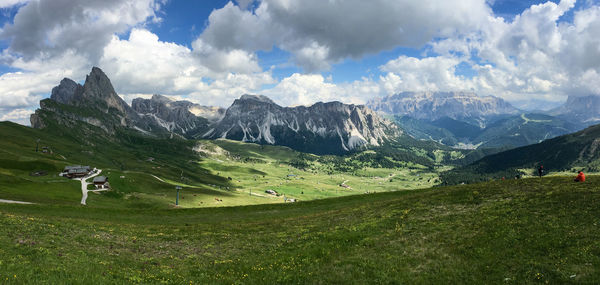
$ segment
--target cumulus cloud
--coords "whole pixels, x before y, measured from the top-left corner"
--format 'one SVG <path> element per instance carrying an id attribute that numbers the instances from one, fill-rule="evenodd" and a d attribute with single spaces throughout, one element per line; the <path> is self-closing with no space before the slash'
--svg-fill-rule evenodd
<path id="1" fill-rule="evenodd" d="M 575 12 L 572 22 L 561 21 L 561 17 L 574 8 L 575 0 L 563 0 L 558 3 L 548 2 L 532 6 L 518 15 L 511 21 L 491 16 L 477 30 L 457 36 L 430 42 L 429 46 L 434 54 L 441 55 L 409 60 L 402 56 L 384 65 L 381 69 L 389 73 L 380 80 L 387 90 L 440 89 L 445 90 L 460 89 L 473 90 L 483 95 L 491 94 L 505 98 L 519 105 L 527 106 L 531 102 L 539 102 L 548 101 L 551 105 L 570 96 L 600 95 L 600 40 L 597 36 L 597 32 L 600 28 L 600 7 L 596 5 L 589 5 Z M 455 68 L 459 63 L 468 64 L 475 72 L 475 76 L 468 78 L 456 76 Z M 452 62 L 442 58 L 457 58 L 456 54 L 461 60 Z"/>
<path id="2" fill-rule="evenodd" d="M 331 82 L 327 82 L 323 76 L 319 74 L 303 74 L 295 73 L 290 76 L 282 80 L 273 88 L 263 91 L 264 94 L 271 97 L 279 104 L 284 106 L 305 105 L 309 105 L 315 102 L 316 100 L 325 102 L 335 100 L 339 100 L 342 95 L 341 88 Z"/>
<path id="3" fill-rule="evenodd" d="M 16 5 L 25 3 L 29 1 L 30 0 L 0 0 L 0 9 L 5 8 L 7 8 L 12 7 Z"/>
<path id="4" fill-rule="evenodd" d="M 426 0 L 422 1 L 398 0 L 383 0 L 365 1 L 359 0 L 337 1 L 307 0 L 301 1 L 263 0 L 255 10 L 245 10 L 231 3 L 220 9 L 214 11 L 209 18 L 208 26 L 199 39 L 208 45 L 223 49 L 242 49 L 252 52 L 259 50 L 268 50 L 275 45 L 292 53 L 297 64 L 309 71 L 327 69 L 331 64 L 346 58 L 356 58 L 401 46 L 420 47 L 435 37 L 449 37 L 467 30 L 474 29 L 486 20 L 491 11 L 483 0 L 453 1 Z"/>
<path id="5" fill-rule="evenodd" d="M 49 95 L 52 88 L 65 76 L 79 81 L 99 59 L 105 47 L 110 41 L 115 33 L 122 33 L 131 27 L 150 19 L 156 19 L 154 12 L 164 1 L 123 1 L 117 0 L 101 1 L 83 0 L 85 1 L 63 0 L 50 1 L 31 0 L 19 9 L 11 23 L 6 23 L 0 30 L 0 40 L 8 40 L 9 46 L 0 53 L 0 64 L 6 65 L 20 71 L 10 72 L 0 75 L 0 107 L 3 115 L 17 108 L 34 109 L 40 99 Z M 13 0 L 2 4 L 17 4 Z M 16 1 L 23 4 L 27 1 Z"/>
<path id="6" fill-rule="evenodd" d="M 283 106 L 310 105 L 318 101 L 326 102 L 331 101 L 340 101 L 345 103 L 358 104 L 363 104 L 370 99 L 383 93 L 379 83 L 366 78 L 348 83 L 336 84 L 332 83 L 332 78 L 326 78 L 319 74 L 303 74 L 295 73 L 290 76 L 283 79 L 275 86 L 269 89 L 263 90 L 262 94 L 269 96 L 277 103 Z"/>
<path id="7" fill-rule="evenodd" d="M 243 93 L 263 93 L 283 105 L 305 105 L 320 101 L 339 100 L 348 103 L 363 103 L 372 97 L 413 90 L 472 90 L 482 95 L 497 95 L 521 106 L 544 101 L 559 102 L 567 97 L 600 93 L 600 5 L 590 2 L 573 11 L 575 0 L 563 0 L 558 3 L 548 2 L 532 6 L 509 20 L 494 15 L 485 0 L 446 1 L 428 0 L 357 0 L 335 1 L 309 0 L 237 0 L 211 12 L 203 31 L 190 45 L 162 41 L 145 24 L 158 21 L 163 0 L 110 0 L 104 1 L 76 0 L 0 0 L 0 7 L 22 4 L 13 22 L 5 24 L 0 30 L 0 39 L 7 41 L 8 47 L 0 52 L 0 63 L 21 71 L 0 74 L 0 114 L 29 109 L 65 76 L 81 81 L 92 65 L 98 65 L 108 74 L 119 93 L 126 99 L 160 93 L 207 105 L 227 106 Z M 421 56 L 400 55 L 379 67 L 381 76 L 340 83 L 315 72 L 329 69 L 331 65 L 346 59 L 358 59 L 400 46 L 421 49 Z M 259 51 L 271 51 L 274 47 L 289 52 L 291 60 L 307 73 L 295 73 L 278 81 L 260 66 Z M 470 67 L 473 76 L 460 75 L 463 67 Z M 563 19 L 566 13 L 573 14 L 572 21 Z M 263 89 L 266 83 L 275 87 Z M 119 38 L 128 33 L 129 38 Z"/>
<path id="8" fill-rule="evenodd" d="M 396 59 L 390 61 L 381 67 L 381 70 L 387 72 L 386 76 L 382 76 L 380 81 L 387 93 L 396 93 L 404 90 L 419 91 L 453 91 L 471 89 L 467 80 L 463 77 L 456 75 L 456 67 L 462 60 L 452 57 L 429 57 L 421 59 L 405 56 L 401 56 Z"/>
<path id="9" fill-rule="evenodd" d="M 194 89 L 198 84 L 202 84 L 202 76 L 206 71 L 193 62 L 190 49 L 181 45 L 159 41 L 158 36 L 144 29 L 133 29 L 130 34 L 129 39 L 120 40 L 117 36 L 113 36 L 111 41 L 104 49 L 100 64 L 103 69 L 112 80 L 115 86 L 119 86 L 119 90 L 124 93 L 164 93 L 171 94 L 177 92 L 188 92 Z"/>
<path id="10" fill-rule="evenodd" d="M 9 40 L 10 44 L 8 50 L 21 56 L 26 60 L 37 58 L 43 59 L 62 55 L 65 51 L 74 50 L 89 57 L 93 61 L 99 58 L 105 45 L 109 43 L 114 33 L 123 33 L 129 28 L 152 17 L 156 17 L 155 10 L 158 6 L 154 0 L 106 0 L 102 1 L 88 0 L 75 1 L 71 0 L 55 0 L 51 1 L 31 1 L 19 10 L 14 19 L 13 23 L 7 23 L 0 31 L 0 39 Z"/>
<path id="11" fill-rule="evenodd" d="M 260 89 L 262 85 L 275 83 L 269 71 L 262 71 L 255 54 L 242 49 L 220 49 L 204 45 L 198 41 L 192 45 L 192 49 L 179 44 L 160 41 L 157 35 L 144 28 L 145 23 L 156 21 L 158 12 L 165 0 L 125 0 L 93 1 L 55 0 L 49 1 L 33 0 L 19 9 L 12 23 L 7 23 L 0 31 L 0 38 L 8 40 L 9 46 L 0 53 L 0 63 L 21 71 L 0 75 L 0 105 L 3 114 L 18 108 L 35 108 L 39 100 L 49 95 L 50 90 L 65 76 L 80 82 L 89 71 L 92 65 L 100 66 L 111 79 L 116 91 L 128 99 L 145 94 L 162 93 L 204 104 L 225 105 L 241 94 L 253 92 Z M 120 39 L 118 35 L 129 31 L 129 39 Z"/>
<path id="12" fill-rule="evenodd" d="M 35 112 L 34 111 L 33 109 L 21 109 L 23 108 L 14 109 L 0 108 L 0 121 L 11 121 L 24 125 L 30 125 L 30 119 L 29 121 L 30 115 Z"/>
<path id="13" fill-rule="evenodd" d="M 52 88 L 64 77 L 79 78 L 84 76 L 85 72 L 89 72 L 86 65 L 80 63 L 82 62 L 75 54 L 68 54 L 63 57 L 57 58 L 48 62 L 31 61 L 27 62 L 17 60 L 14 66 L 30 70 L 26 72 L 10 72 L 0 75 L 0 108 L 7 107 L 30 107 L 37 104 L 40 99 L 45 95 L 49 94 Z"/>
<path id="14" fill-rule="evenodd" d="M 124 94 L 129 98 L 136 93 L 147 94 L 158 93 L 168 95 L 187 95 L 185 99 L 198 103 L 224 106 L 240 95 L 258 90 L 264 84 L 275 83 L 269 72 L 262 72 L 255 61 L 247 61 L 245 57 L 232 52 L 221 54 L 220 60 L 223 65 L 230 64 L 245 72 L 234 72 L 236 68 L 215 69 L 205 63 L 204 59 L 197 56 L 195 51 L 181 45 L 160 41 L 157 35 L 145 29 L 133 29 L 128 40 L 121 40 L 115 36 L 105 49 L 100 64 L 115 86 L 117 92 Z M 244 66 L 252 68 L 243 69 Z"/>

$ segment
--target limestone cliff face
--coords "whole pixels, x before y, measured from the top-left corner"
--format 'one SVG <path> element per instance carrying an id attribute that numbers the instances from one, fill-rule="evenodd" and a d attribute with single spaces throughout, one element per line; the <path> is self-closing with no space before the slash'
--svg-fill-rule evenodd
<path id="1" fill-rule="evenodd" d="M 83 93 L 83 86 L 79 84 L 68 78 L 64 78 L 60 83 L 60 84 L 52 89 L 51 97 L 50 98 L 55 101 L 64 104 L 70 104 L 74 101 L 75 94 L 79 94 Z"/>
<path id="2" fill-rule="evenodd" d="M 551 114 L 559 116 L 571 121 L 581 123 L 584 125 L 590 125 L 600 123 L 600 96 L 594 95 L 590 95 L 588 96 L 569 96 L 565 104 L 557 109 L 551 111 Z"/>
<path id="3" fill-rule="evenodd" d="M 204 117 L 196 115 L 193 111 L 200 108 L 210 109 L 210 107 L 201 106 L 188 101 L 174 101 L 162 95 L 153 95 L 151 99 L 136 98 L 132 102 L 132 109 L 137 112 L 141 119 L 150 125 L 152 124 L 160 126 L 167 130 L 190 138 L 197 137 L 201 132 L 205 131 L 210 121 Z M 213 120 L 216 115 L 209 117 Z"/>
<path id="4" fill-rule="evenodd" d="M 519 111 L 509 103 L 499 98 L 491 96 L 484 97 L 480 97 L 471 92 L 404 92 L 384 97 L 371 100 L 366 104 L 373 110 L 395 115 L 404 116 L 431 121 L 446 117 L 453 119 L 476 118 L 484 118 L 488 116 L 507 114 L 515 114 Z"/>
<path id="5" fill-rule="evenodd" d="M 315 153 L 342 153 L 368 145 L 377 146 L 401 133 L 394 124 L 381 118 L 374 112 L 365 106 L 344 104 L 339 102 L 317 103 L 308 107 L 281 107 L 267 97 L 259 95 L 243 95 L 228 108 L 223 119 L 212 125 L 209 131 L 204 134 L 204 138 L 224 138 L 243 141 L 288 146 L 295 149 Z"/>

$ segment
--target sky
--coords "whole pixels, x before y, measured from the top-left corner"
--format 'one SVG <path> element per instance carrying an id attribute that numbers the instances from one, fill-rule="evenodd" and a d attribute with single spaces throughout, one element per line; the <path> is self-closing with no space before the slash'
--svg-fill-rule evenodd
<path id="1" fill-rule="evenodd" d="M 316 102 L 337 100 L 347 103 L 362 104 L 373 98 L 408 91 L 471 91 L 481 96 L 498 96 L 525 110 L 546 109 L 558 106 L 569 96 L 600 95 L 600 0 L 535 1 L 531 0 L 369 0 L 239 0 L 233 1 L 135 0 L 0 0 L 0 121 L 8 120 L 28 125 L 30 115 L 64 76 L 83 83 L 92 66 L 99 66 L 110 78 L 117 92 L 129 103 L 133 98 L 160 94 L 201 104 L 226 107 L 243 94 L 264 94 L 283 106 L 309 105 Z"/>

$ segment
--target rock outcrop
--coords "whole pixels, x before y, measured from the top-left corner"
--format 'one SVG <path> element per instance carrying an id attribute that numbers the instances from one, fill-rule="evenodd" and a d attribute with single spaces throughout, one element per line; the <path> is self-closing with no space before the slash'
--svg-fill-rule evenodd
<path id="1" fill-rule="evenodd" d="M 147 125 L 158 125 L 170 132 L 173 132 L 190 138 L 195 137 L 201 132 L 205 131 L 210 121 L 206 118 L 196 115 L 191 111 L 199 109 L 210 109 L 210 107 L 201 106 L 188 101 L 174 101 L 162 95 L 154 95 L 149 99 L 137 98 L 132 101 L 132 108 L 141 118 L 141 120 L 145 120 Z M 217 119 L 218 115 L 210 115 L 211 119 Z"/>
<path id="2" fill-rule="evenodd" d="M 243 95 L 228 108 L 223 119 L 211 126 L 210 130 L 204 134 L 204 138 L 224 138 L 249 142 L 287 146 L 302 151 L 314 153 L 342 153 L 368 145 L 376 146 L 400 134 L 396 126 L 392 123 L 379 117 L 375 112 L 362 105 L 349 105 L 338 102 L 318 103 L 311 106 L 287 107 L 279 106 L 267 97 L 259 95 Z"/>
<path id="3" fill-rule="evenodd" d="M 600 122 L 600 96 L 596 95 L 591 95 L 587 96 L 569 96 L 565 104 L 558 108 L 549 112 L 552 114 L 558 116 L 570 121 L 580 123 L 585 126 L 596 124 Z"/>
<path id="4" fill-rule="evenodd" d="M 510 104 L 502 99 L 493 96 L 481 97 L 471 92 L 404 92 L 385 97 L 373 99 L 367 103 L 367 106 L 374 110 L 394 115 L 403 116 L 408 116 L 412 118 L 424 120 L 433 121 L 446 117 L 457 120 L 470 119 L 474 119 L 479 120 L 489 116 L 505 114 L 515 114 L 520 112 Z"/>

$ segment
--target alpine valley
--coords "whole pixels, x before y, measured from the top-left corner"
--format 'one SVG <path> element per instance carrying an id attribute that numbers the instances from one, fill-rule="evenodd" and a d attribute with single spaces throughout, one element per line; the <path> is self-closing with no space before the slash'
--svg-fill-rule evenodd
<path id="1" fill-rule="evenodd" d="M 547 112 L 533 113 L 519 110 L 506 101 L 492 96 L 480 97 L 471 92 L 406 92 L 386 97 L 371 100 L 367 104 L 371 109 L 387 115 L 397 121 L 408 134 L 417 139 L 433 140 L 443 144 L 460 148 L 498 148 L 502 149 L 523 146 L 540 142 L 547 139 L 577 131 L 588 125 L 589 118 L 573 117 L 568 115 L 571 109 L 563 108 Z M 572 105 L 567 102 L 568 107 Z"/>
<path id="2" fill-rule="evenodd" d="M 524 259 L 512 256 L 511 242 L 486 242 L 506 230 L 517 229 L 515 238 L 524 242 L 520 255 L 546 260 L 535 246 L 546 225 L 558 225 L 551 237 L 573 236 L 565 217 L 592 224 L 591 217 L 572 214 L 573 208 L 589 212 L 597 195 L 588 191 L 599 184 L 595 176 L 574 191 L 564 176 L 504 181 L 500 177 L 530 177 L 542 160 L 554 175 L 572 175 L 574 170 L 597 171 L 600 164 L 598 125 L 560 137 L 583 123 L 579 121 L 567 122 L 569 109 L 556 109 L 553 114 L 524 113 L 498 98 L 467 93 L 404 93 L 371 101 L 367 106 L 330 102 L 286 108 L 261 95 L 243 95 L 227 109 L 174 100 L 162 95 L 133 99 L 130 106 L 115 91 L 108 76 L 94 67 L 82 86 L 65 77 L 31 117 L 32 128 L 8 122 L 0 122 L 0 198 L 13 204 L 0 204 L 1 237 L 0 268 L 20 278 L 61 283 L 67 275 L 69 280 L 99 280 L 103 283 L 183 283 L 205 281 L 209 283 L 235 283 L 240 277 L 259 283 L 320 283 L 323 279 L 295 273 L 298 267 L 321 276 L 331 276 L 330 283 L 367 283 L 376 279 L 383 283 L 404 278 L 388 269 L 411 267 L 414 262 L 426 264 L 425 277 L 406 278 L 417 283 L 457 283 L 465 276 L 478 280 L 501 276 L 514 264 L 523 264 Z M 488 262 L 504 268 L 500 274 L 470 275 L 479 264 L 470 257 L 474 245 Z M 340 259 L 354 273 L 354 266 L 371 269 L 377 277 L 329 273 L 338 272 Z M 525 218 L 533 206 L 540 215 L 508 225 L 498 217 L 510 212 Z M 576 228 L 577 240 L 592 245 L 597 231 L 583 226 Z M 71 168 L 91 169 L 93 174 L 67 179 Z M 584 268 L 582 280 L 595 280 L 596 270 Z M 427 263 L 432 260 L 446 265 L 462 259 L 461 266 L 436 267 Z M 545 244 L 543 249 L 564 247 L 562 240 Z M 447 274 L 461 277 L 439 279 L 440 267 Z M 400 250 L 405 254 L 391 256 L 384 253 L 389 249 Z M 8 263 L 3 262 L 16 254 L 26 259 Z M 45 269 L 38 271 L 29 266 L 34 261 Z M 575 206 L 558 206 L 564 200 L 573 201 Z M 445 186 L 484 181 L 483 184 Z M 464 233 L 478 233 L 475 239 Z M 453 243 L 438 248 L 450 239 Z M 567 255 L 575 260 L 579 255 Z"/>
<path id="3" fill-rule="evenodd" d="M 143 0 L 0 0 L 0 284 L 287 284 L 600 284 L 600 0 L 227 0 L 221 1 Z"/>
<path id="4" fill-rule="evenodd" d="M 31 127 L 48 134 L 53 133 L 77 143 L 84 153 L 106 153 L 99 148 L 109 145 L 137 154 L 139 160 L 156 157 L 153 152 L 163 144 L 176 148 L 189 162 L 200 156 L 223 155 L 243 161 L 254 161 L 256 154 L 242 154 L 223 149 L 222 144 L 252 147 L 257 143 L 261 150 L 270 145 L 289 148 L 287 164 L 295 165 L 301 169 L 322 168 L 354 173 L 368 166 L 377 169 L 422 169 L 433 176 L 426 185 L 466 182 L 470 179 L 447 178 L 445 182 L 436 176 L 446 170 L 464 166 L 497 152 L 538 143 L 579 130 L 594 119 L 571 115 L 577 102 L 589 105 L 585 99 L 569 100 L 565 106 L 545 113 L 532 113 L 521 111 L 502 99 L 493 96 L 481 97 L 471 92 L 405 92 L 369 101 L 367 105 L 351 105 L 338 102 L 319 102 L 310 106 L 282 107 L 263 95 L 243 95 L 227 108 L 204 106 L 187 101 L 174 101 L 164 95 L 153 95 L 150 99 L 134 98 L 130 106 L 116 94 L 110 80 L 101 69 L 94 67 L 82 86 L 67 77 L 53 88 L 50 98 L 40 101 L 40 108 L 31 117 Z M 119 153 L 114 157 L 102 157 L 125 171 L 127 163 Z M 138 146 L 139 142 L 146 142 L 151 151 L 142 155 Z M 563 168 L 582 162 L 578 160 L 553 166 Z M 514 172 L 514 164 L 495 170 L 501 172 L 509 168 Z M 535 162 L 531 161 L 520 166 L 534 167 Z M 180 167 L 171 171 L 187 172 Z M 217 184 L 198 182 L 204 186 Z M 176 165 L 182 162 L 168 163 L 163 165 Z M 193 163 L 192 169 L 203 164 Z M 187 176 L 197 176 L 197 171 Z"/>

